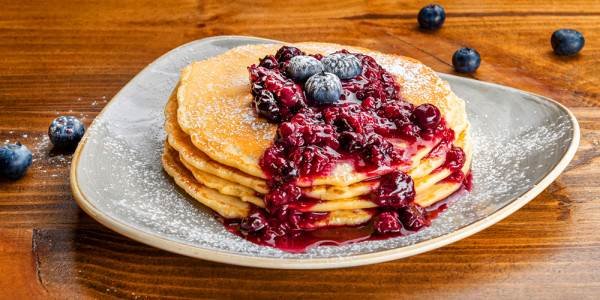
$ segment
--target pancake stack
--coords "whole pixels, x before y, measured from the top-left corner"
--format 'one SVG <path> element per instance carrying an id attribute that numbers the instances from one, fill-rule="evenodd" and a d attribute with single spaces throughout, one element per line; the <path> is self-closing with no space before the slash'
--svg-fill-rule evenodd
<path id="1" fill-rule="evenodd" d="M 235 48 L 215 57 L 202 61 L 195 62 L 183 69 L 181 79 L 165 106 L 165 126 L 167 134 L 163 163 L 164 168 L 189 195 L 227 219 L 244 219 L 256 208 L 265 208 L 264 196 L 270 191 L 268 176 L 264 173 L 259 164 L 261 156 L 273 142 L 278 126 L 268 122 L 256 114 L 251 106 L 252 98 L 247 67 L 258 62 L 259 58 L 274 54 L 282 45 L 251 45 Z M 450 147 L 459 147 L 464 151 L 466 159 L 461 171 L 465 174 L 469 173 L 472 155 L 469 123 L 466 118 L 464 101 L 452 93 L 448 84 L 439 78 L 430 68 L 411 58 L 384 54 L 362 48 L 320 43 L 300 43 L 294 45 L 309 54 L 319 53 L 325 55 L 344 49 L 352 53 L 362 53 L 372 57 L 393 76 L 395 80 L 402 88 L 402 98 L 416 106 L 425 103 L 431 103 L 439 109 L 448 127 L 454 131 L 454 139 L 443 145 L 434 144 L 415 150 L 409 165 L 402 167 L 402 171 L 411 176 L 414 184 L 416 195 L 414 202 L 424 207 L 429 207 L 451 195 L 462 187 L 464 182 L 445 181 L 453 172 L 443 168 Z M 373 209 L 378 205 L 371 200 L 371 195 L 379 186 L 381 173 L 359 172 L 350 164 L 341 162 L 328 174 L 310 178 L 299 178 L 293 183 L 301 188 L 302 195 L 315 200 L 316 204 L 296 207 L 299 212 L 328 212 L 327 217 L 310 223 L 308 228 L 363 224 L 374 218 Z M 396 148 L 410 148 L 408 143 L 394 143 Z"/>

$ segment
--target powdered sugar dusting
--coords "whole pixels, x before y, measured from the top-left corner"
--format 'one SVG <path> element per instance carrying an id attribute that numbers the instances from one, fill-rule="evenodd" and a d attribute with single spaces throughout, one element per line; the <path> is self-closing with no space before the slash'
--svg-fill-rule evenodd
<path id="1" fill-rule="evenodd" d="M 473 191 L 435 219 L 431 227 L 413 235 L 380 241 L 373 241 L 338 247 L 327 246 L 311 249 L 304 253 L 289 253 L 273 248 L 255 245 L 227 232 L 223 226 L 213 218 L 212 213 L 179 189 L 172 180 L 162 169 L 161 160 L 165 135 L 162 110 L 177 81 L 177 70 L 195 59 L 212 56 L 226 49 L 212 44 L 212 40 L 195 42 L 181 47 L 160 59 L 140 74 L 118 94 L 102 116 L 94 124 L 77 168 L 78 179 L 82 193 L 100 214 L 104 214 L 120 223 L 157 237 L 199 248 L 237 254 L 281 259 L 290 258 L 330 258 L 335 261 L 356 259 L 354 255 L 396 248 L 432 239 L 485 218 L 526 192 L 546 174 L 563 155 L 570 140 L 570 121 L 565 113 L 550 104 L 510 90 L 503 90 L 496 95 L 490 92 L 494 88 L 462 79 L 447 78 L 456 93 L 465 98 L 473 130 Z M 250 109 L 237 112 L 244 117 L 239 121 L 254 125 Z M 537 107 L 535 117 L 522 110 Z M 524 120 L 519 126 L 514 126 L 515 117 Z M 248 42 L 246 38 L 237 43 Z"/>

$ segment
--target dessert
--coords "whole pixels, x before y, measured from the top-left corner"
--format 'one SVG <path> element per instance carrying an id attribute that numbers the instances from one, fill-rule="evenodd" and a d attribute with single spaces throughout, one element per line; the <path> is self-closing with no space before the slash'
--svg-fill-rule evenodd
<path id="1" fill-rule="evenodd" d="M 253 242 L 292 251 L 301 251 L 308 247 L 331 244 L 336 245 L 370 239 L 380 239 L 412 233 L 428 226 L 433 218 L 456 199 L 451 194 L 470 189 L 471 142 L 464 104 L 432 70 L 410 58 L 383 54 L 362 48 L 320 43 L 300 43 L 292 46 L 272 45 L 251 45 L 235 48 L 213 58 L 191 64 L 182 70 L 182 75 L 165 108 L 165 126 L 167 133 L 163 163 L 165 169 L 188 194 L 212 209 L 229 230 Z"/>

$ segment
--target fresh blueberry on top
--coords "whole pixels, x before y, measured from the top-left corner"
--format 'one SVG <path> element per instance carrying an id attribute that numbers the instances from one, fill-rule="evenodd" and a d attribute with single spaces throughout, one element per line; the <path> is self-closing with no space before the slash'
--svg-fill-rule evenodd
<path id="1" fill-rule="evenodd" d="M 438 29 L 444 24 L 446 15 L 444 10 L 441 6 L 434 4 L 430 4 L 420 9 L 418 16 L 418 21 L 421 27 L 427 29 Z"/>
<path id="2" fill-rule="evenodd" d="M 481 61 L 481 58 L 478 52 L 471 48 L 463 47 L 455 52 L 452 58 L 452 62 L 457 72 L 462 73 L 470 73 L 475 72 L 480 65 Z"/>
<path id="3" fill-rule="evenodd" d="M 561 29 L 554 32 L 551 37 L 551 44 L 553 49 L 557 54 L 562 55 L 572 55 L 577 53 L 584 47 L 585 41 L 583 35 L 579 32 L 575 30 L 571 29 Z"/>
<path id="4" fill-rule="evenodd" d="M 305 88 L 308 97 L 317 103 L 322 104 L 329 104 L 337 102 L 342 92 L 342 87 L 340 79 L 335 75 L 331 73 L 326 72 L 322 72 L 314 75 L 309 78 L 306 83 Z"/>
<path id="5" fill-rule="evenodd" d="M 275 56 L 275 59 L 280 63 L 290 60 L 292 57 L 300 55 L 304 55 L 306 54 L 299 49 L 295 47 L 289 46 L 284 46 L 278 50 Z"/>
<path id="6" fill-rule="evenodd" d="M 296 56 L 290 59 L 289 64 L 287 68 L 288 73 L 294 81 L 299 82 L 303 82 L 313 75 L 320 72 L 324 70 L 323 64 L 315 58 L 311 56 Z"/>
<path id="7" fill-rule="evenodd" d="M 441 118 L 441 114 L 438 108 L 432 104 L 426 103 L 427 104 L 422 104 L 416 107 L 413 112 L 411 117 L 417 125 L 418 125 L 422 128 L 432 128 L 438 125 Z"/>
<path id="8" fill-rule="evenodd" d="M 49 127 L 48 132 L 49 137 L 54 146 L 60 148 L 64 150 L 71 150 L 75 149 L 85 132 L 85 128 L 83 123 L 78 119 L 74 117 L 70 116 L 62 116 L 54 120 Z"/>
<path id="9" fill-rule="evenodd" d="M 29 149 L 25 146 L 20 143 L 13 144 L 7 144 L 0 147 L 0 176 L 12 179 L 16 179 L 24 175 L 25 173 L 30 167 L 32 163 L 32 155 Z"/>
<path id="10" fill-rule="evenodd" d="M 326 57 L 321 60 L 325 68 L 325 71 L 331 73 L 335 74 L 340 79 L 350 79 L 355 77 L 361 74 L 362 68 L 362 63 L 355 55 L 342 53 L 336 53 L 330 55 Z"/>

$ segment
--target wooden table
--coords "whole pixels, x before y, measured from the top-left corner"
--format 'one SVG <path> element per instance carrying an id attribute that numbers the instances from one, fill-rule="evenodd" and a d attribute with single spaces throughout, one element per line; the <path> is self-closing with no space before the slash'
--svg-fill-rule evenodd
<path id="1" fill-rule="evenodd" d="M 35 153 L 35 163 L 20 181 L 0 180 L 0 298 L 229 298 L 432 298 L 600 298 L 600 44 L 600 4 L 596 1 L 575 0 L 537 1 L 448 1 L 439 2 L 447 12 L 446 24 L 438 31 L 419 30 L 415 15 L 426 2 L 340 1 L 278 1 L 274 4 L 245 1 L 2 1 L 0 12 L 0 143 L 21 141 Z M 264 270 L 219 264 L 173 254 L 132 241 L 100 225 L 80 209 L 72 197 L 69 186 L 70 155 L 54 151 L 45 136 L 51 120 L 60 115 L 75 115 L 88 125 L 109 100 L 138 72 L 165 52 L 189 41 L 217 35 L 249 35 L 288 41 L 319 41 L 355 45 L 417 58 L 439 72 L 455 74 L 450 62 L 453 52 L 464 45 L 475 48 L 483 56 L 480 70 L 467 76 L 544 95 L 569 106 L 581 125 L 581 145 L 572 163 L 556 181 L 530 203 L 501 222 L 469 238 L 431 252 L 391 262 L 344 269 L 309 271 Z M 584 34 L 587 43 L 580 54 L 570 57 L 556 56 L 550 46 L 550 34 L 560 28 L 575 28 Z"/>

